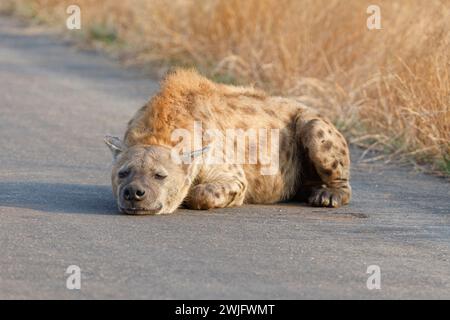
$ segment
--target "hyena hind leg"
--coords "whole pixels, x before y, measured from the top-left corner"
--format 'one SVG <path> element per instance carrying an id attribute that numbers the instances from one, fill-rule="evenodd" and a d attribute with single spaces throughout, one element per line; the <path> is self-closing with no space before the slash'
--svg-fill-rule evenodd
<path id="1" fill-rule="evenodd" d="M 351 196 L 351 188 L 349 183 L 350 169 L 350 160 L 349 149 L 344 137 L 328 120 L 315 116 L 308 117 L 297 120 L 296 129 L 299 136 L 301 147 L 304 150 L 302 191 L 308 203 L 314 206 L 331 207 L 339 207 L 349 203 Z"/>

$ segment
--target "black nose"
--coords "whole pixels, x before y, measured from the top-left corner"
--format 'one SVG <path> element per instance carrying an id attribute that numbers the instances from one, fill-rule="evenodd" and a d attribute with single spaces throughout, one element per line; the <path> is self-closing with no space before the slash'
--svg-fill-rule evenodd
<path id="1" fill-rule="evenodd" d="M 145 190 L 141 187 L 134 185 L 129 185 L 124 189 L 123 193 L 124 199 L 128 201 L 140 201 L 144 199 L 145 197 Z"/>

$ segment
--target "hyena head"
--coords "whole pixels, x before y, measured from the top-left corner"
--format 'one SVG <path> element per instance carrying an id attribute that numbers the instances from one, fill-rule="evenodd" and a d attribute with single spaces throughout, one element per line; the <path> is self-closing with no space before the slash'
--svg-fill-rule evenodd
<path id="1" fill-rule="evenodd" d="M 117 201 L 119 211 L 128 214 L 157 214 L 170 213 L 176 210 L 183 201 L 187 193 L 195 174 L 193 165 L 180 164 L 174 161 L 171 156 L 171 149 L 163 146 L 153 145 L 139 145 L 128 147 L 118 138 L 114 137 L 106 137 L 105 142 L 113 153 L 112 184 L 113 193 Z"/>

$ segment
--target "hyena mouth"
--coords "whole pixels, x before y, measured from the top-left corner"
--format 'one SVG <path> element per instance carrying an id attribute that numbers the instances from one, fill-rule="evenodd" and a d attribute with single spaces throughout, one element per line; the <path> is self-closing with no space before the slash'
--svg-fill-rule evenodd
<path id="1" fill-rule="evenodd" d="M 144 215 L 159 214 L 162 208 L 162 204 L 161 204 L 156 208 L 151 208 L 153 209 L 147 208 L 139 208 L 133 207 L 127 208 L 123 207 L 119 207 L 119 210 L 123 213 L 133 215 Z"/>

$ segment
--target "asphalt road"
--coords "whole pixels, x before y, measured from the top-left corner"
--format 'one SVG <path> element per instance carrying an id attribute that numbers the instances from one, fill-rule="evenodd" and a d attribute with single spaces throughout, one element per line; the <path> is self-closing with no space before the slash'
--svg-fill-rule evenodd
<path id="1" fill-rule="evenodd" d="M 353 151 L 353 202 L 345 208 L 335 209 L 312 208 L 299 204 L 256 206 L 209 211 L 181 210 L 172 215 L 138 217 L 117 214 L 110 188 L 110 154 L 102 140 L 104 134 L 122 134 L 127 121 L 157 88 L 157 83 L 132 70 L 127 70 L 100 55 L 80 51 L 54 36 L 21 26 L 8 18 L 0 17 L 0 299 L 38 298 L 82 299 L 87 298 L 229 299 L 280 298 L 290 299 L 309 298 L 450 298 L 450 185 L 441 179 L 382 164 L 366 165 L 357 162 L 358 150 Z M 70 265 L 78 265 L 82 271 L 81 290 L 67 290 L 65 270 Z M 381 272 L 381 289 L 369 290 L 366 286 L 368 265 L 379 265 Z"/>

